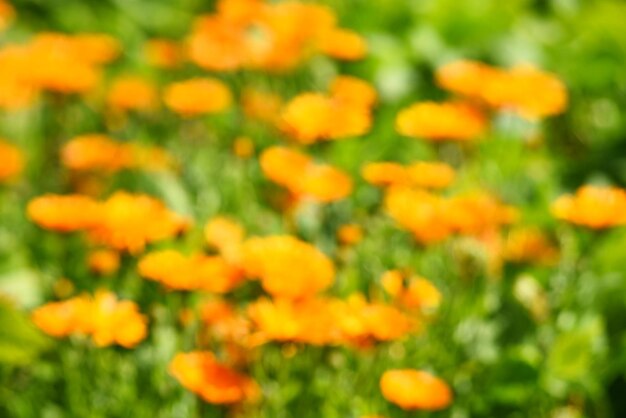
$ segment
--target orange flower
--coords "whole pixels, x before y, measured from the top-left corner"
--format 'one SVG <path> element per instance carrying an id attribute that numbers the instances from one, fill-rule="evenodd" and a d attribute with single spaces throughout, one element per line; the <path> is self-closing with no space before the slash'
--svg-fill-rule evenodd
<path id="1" fill-rule="evenodd" d="M 438 308 L 441 302 L 442 296 L 438 289 L 429 281 L 423 277 L 417 276 L 411 277 L 406 280 L 403 273 L 398 270 L 391 270 L 384 273 L 381 279 L 381 283 L 386 292 L 407 309 L 423 309 L 430 310 Z M 405 287 L 405 281 L 409 283 Z"/>
<path id="2" fill-rule="evenodd" d="M 131 301 L 118 301 L 116 296 L 112 293 L 107 291 L 98 291 L 92 302 L 92 306 L 89 319 L 92 323 L 92 337 L 96 345 L 100 347 L 108 346 L 114 344 L 120 345 L 126 348 L 131 348 L 135 346 L 145 338 L 147 334 L 147 318 L 139 312 L 137 304 Z"/>
<path id="3" fill-rule="evenodd" d="M 107 291 L 98 291 L 94 297 L 83 295 L 61 302 L 49 303 L 33 311 L 32 318 L 35 325 L 50 335 L 57 337 L 62 337 L 74 334 L 90 334 L 97 346 L 105 346 L 116 344 L 128 348 L 134 347 L 147 336 L 147 318 L 139 312 L 137 305 L 131 301 L 118 301 L 116 296 L 112 293 Z"/>
<path id="4" fill-rule="evenodd" d="M 173 250 L 163 250 L 148 254 L 141 259 L 138 266 L 140 275 L 149 279 L 157 281 L 172 289 L 181 290 L 200 290 L 217 293 L 225 293 L 230 291 L 241 283 L 243 278 L 242 272 L 236 267 L 226 262 L 222 257 L 197 254 L 186 256 Z"/>
<path id="5" fill-rule="evenodd" d="M 574 224 L 584 226 L 595 229 L 602 229 L 626 224 L 626 191 L 620 188 L 595 186 L 588 185 L 579 188 L 574 195 L 566 195 L 559 198 L 552 204 L 551 211 L 556 218 L 570 222 Z"/>
<path id="6" fill-rule="evenodd" d="M 109 275 L 116 272 L 120 266 L 120 254 L 116 251 L 104 249 L 100 249 L 91 252 L 88 257 L 88 265 L 90 270 L 96 274 L 105 275 Z"/>
<path id="7" fill-rule="evenodd" d="M 365 81 L 355 77 L 349 76 L 336 76 L 330 86 L 330 94 L 333 99 L 341 103 L 366 108 L 371 108 L 376 104 L 377 98 L 377 92 L 371 85 Z"/>
<path id="8" fill-rule="evenodd" d="M 103 202 L 100 216 L 96 222 L 89 230 L 89 237 L 96 243 L 103 244 L 118 250 L 134 253 L 142 251 L 147 243 L 172 237 L 186 229 L 189 221 L 166 208 L 162 202 L 147 195 L 117 192 Z"/>
<path id="9" fill-rule="evenodd" d="M 367 343 L 372 340 L 377 341 L 390 341 L 399 339 L 411 332 L 419 329 L 418 324 L 395 307 L 379 303 L 368 303 L 363 295 L 359 294 L 354 294 L 345 302 L 336 306 L 336 315 L 335 320 L 342 332 L 347 342 Z"/>
<path id="10" fill-rule="evenodd" d="M 47 334 L 58 338 L 65 337 L 77 332 L 81 332 L 85 331 L 83 321 L 86 319 L 90 309 L 89 301 L 86 297 L 82 296 L 59 302 L 52 302 L 35 309 L 32 313 L 32 320 L 35 325 Z"/>
<path id="11" fill-rule="evenodd" d="M 88 134 L 76 137 L 67 142 L 61 150 L 61 158 L 64 165 L 69 168 L 76 171 L 95 171 L 116 172 L 123 169 L 135 168 L 149 170 L 155 170 L 173 167 L 172 157 L 162 148 L 134 143 L 120 143 L 107 136 L 98 134 Z"/>
<path id="12" fill-rule="evenodd" d="M 369 183 L 378 186 L 387 186 L 404 184 L 408 184 L 408 174 L 406 168 L 400 164 L 392 162 L 373 162 L 371 163 L 367 163 L 362 169 L 362 177 Z"/>
<path id="13" fill-rule="evenodd" d="M 207 242 L 210 246 L 217 249 L 221 255 L 231 263 L 238 264 L 241 257 L 241 248 L 245 235 L 245 231 L 243 227 L 234 221 L 226 217 L 217 216 L 209 220 L 205 226 L 204 231 L 204 235 Z"/>
<path id="14" fill-rule="evenodd" d="M 498 69 L 479 62 L 469 61 L 457 61 L 446 65 L 437 71 L 437 80 L 439 85 L 447 89 L 484 102 L 493 107 L 498 108 L 510 109 L 519 113 L 522 117 L 532 120 L 561 113 L 565 110 L 568 101 L 566 88 L 556 76 L 539 70 L 530 65 L 520 65 L 507 70 Z"/>
<path id="15" fill-rule="evenodd" d="M 487 122 L 479 110 L 467 104 L 449 103 L 421 102 L 413 105 L 401 111 L 396 117 L 396 129 L 400 134 L 411 137 L 416 137 L 434 141 L 454 140 L 459 141 L 468 141 L 480 136 L 486 131 Z"/>
<path id="16" fill-rule="evenodd" d="M 532 120 L 561 113 L 565 110 L 567 103 L 567 91 L 564 85 L 556 76 L 539 70 L 531 66 L 517 66 L 495 78 L 485 86 L 484 95 L 485 101 L 492 106 L 500 108 L 509 108 L 519 113 L 522 117 Z"/>
<path id="17" fill-rule="evenodd" d="M 243 90 L 241 97 L 241 104 L 245 115 L 250 118 L 259 120 L 273 124 L 277 122 L 278 116 L 283 103 L 281 96 L 270 92 L 248 87 Z"/>
<path id="18" fill-rule="evenodd" d="M 341 330 L 337 328 L 333 308 L 334 300 L 321 298 L 314 298 L 298 301 L 283 298 L 272 300 L 262 298 L 248 305 L 248 315 L 258 330 L 257 334 L 252 339 L 261 343 L 268 341 L 278 341 L 285 342 L 290 341 L 316 345 L 324 345 L 338 343 L 341 336 Z"/>
<path id="19" fill-rule="evenodd" d="M 446 218 L 447 222 L 454 231 L 461 234 L 477 235 L 499 226 L 512 223 L 517 217 L 517 211 L 512 207 L 504 205 L 499 202 L 492 196 L 483 192 L 476 193 L 459 196 L 449 199 L 446 206 Z"/>
<path id="20" fill-rule="evenodd" d="M 352 245 L 356 244 L 362 240 L 363 236 L 363 230 L 361 226 L 357 224 L 346 224 L 341 226 L 337 232 L 337 237 L 340 242 L 345 245 Z"/>
<path id="21" fill-rule="evenodd" d="M 0 33 L 8 27 L 15 17 L 15 11 L 13 7 L 8 3 L 3 0 L 0 0 Z"/>
<path id="22" fill-rule="evenodd" d="M 149 64 L 155 67 L 165 69 L 170 69 L 179 66 L 183 58 L 182 50 L 178 43 L 165 39 L 150 39 L 145 45 L 144 50 Z"/>
<path id="23" fill-rule="evenodd" d="M 284 147 L 270 147 L 261 154 L 260 161 L 261 167 L 265 175 L 271 180 L 285 187 L 293 194 L 299 197 L 309 197 L 320 202 L 330 202 L 342 199 L 350 194 L 353 186 L 352 181 L 345 173 L 329 165 L 316 164 L 307 156 Z"/>
<path id="24" fill-rule="evenodd" d="M 406 167 L 397 163 L 387 162 L 379 162 L 375 163 L 369 163 L 364 166 L 362 171 L 362 175 L 365 180 L 370 183 L 379 186 L 404 185 L 410 185 L 425 188 L 439 189 L 449 186 L 453 181 L 455 177 L 454 169 L 445 163 L 435 162 L 416 162 Z"/>
<path id="25" fill-rule="evenodd" d="M 447 90 L 466 96 L 474 98 L 480 98 L 484 92 L 485 86 L 489 84 L 492 80 L 500 75 L 502 71 L 480 62 L 465 60 L 460 60 L 449 63 L 437 69 L 436 74 L 436 80 L 439 86 Z"/>
<path id="26" fill-rule="evenodd" d="M 313 246 L 296 238 L 284 235 L 286 236 L 256 237 L 246 240 L 243 247 L 243 268 L 249 277 L 260 279 L 264 290 L 276 297 L 297 298 L 309 297 L 331 286 L 334 280 L 335 270 L 332 262 L 326 255 Z"/>
<path id="27" fill-rule="evenodd" d="M 231 104 L 232 100 L 230 91 L 226 85 L 217 79 L 205 78 L 196 78 L 171 84 L 166 89 L 164 95 L 165 104 L 173 111 L 187 117 L 200 115 L 201 114 L 218 113 L 227 109 Z"/>
<path id="28" fill-rule="evenodd" d="M 368 83 L 353 77 L 341 76 L 335 79 L 330 88 L 330 96 L 319 93 L 303 93 L 292 99 L 283 109 L 278 125 L 281 130 L 298 142 L 304 144 L 310 144 L 320 140 L 334 140 L 342 138 L 362 135 L 368 132 L 371 126 L 371 109 L 376 100 L 376 92 Z"/>
<path id="29" fill-rule="evenodd" d="M 156 107 L 157 99 L 157 94 L 155 86 L 150 82 L 143 78 L 135 76 L 126 76 L 116 79 L 112 84 L 108 93 L 107 100 L 108 105 L 114 109 L 122 111 L 134 110 L 141 111 L 149 111 Z"/>
<path id="30" fill-rule="evenodd" d="M 61 158 L 64 165 L 71 169 L 80 171 L 91 170 L 100 170 L 112 172 L 118 171 L 131 165 L 132 156 L 128 148 L 122 146 L 112 139 L 107 136 L 98 134 L 89 134 L 76 137 L 65 144 L 61 150 Z"/>
<path id="31" fill-rule="evenodd" d="M 380 388 L 383 395 L 387 400 L 397 405 L 406 410 L 439 410 L 448 407 L 452 401 L 452 393 L 448 385 L 442 380 L 425 371 L 410 369 L 399 369 L 397 370 L 389 370 L 384 373 L 380 380 Z"/>
<path id="32" fill-rule="evenodd" d="M 171 362 L 169 366 L 169 371 L 184 387 L 200 396 L 207 402 L 215 404 L 227 404 L 253 400 L 259 397 L 260 390 L 256 382 L 244 375 L 240 374 L 217 361 L 212 353 L 195 351 L 188 353 L 178 353 Z"/>
<path id="33" fill-rule="evenodd" d="M 412 185 L 425 188 L 434 189 L 439 189 L 448 187 L 455 179 L 455 170 L 447 164 L 440 162 L 415 162 L 407 167 L 407 171 L 409 179 Z"/>
<path id="34" fill-rule="evenodd" d="M 290 136 L 300 143 L 305 144 L 310 144 L 320 139 L 327 138 L 330 136 L 330 128 L 333 118 L 333 110 L 332 101 L 321 93 L 304 93 L 291 100 L 285 107 L 281 113 L 280 128 Z"/>
<path id="35" fill-rule="evenodd" d="M 119 56 L 121 49 L 119 42 L 114 38 L 108 35 L 88 33 L 82 33 L 69 38 L 70 42 L 75 54 L 85 61 L 91 64 L 105 64 L 114 60 Z"/>
<path id="36" fill-rule="evenodd" d="M 0 139 L 0 182 L 9 180 L 14 178 L 20 174 L 24 165 L 22 153 L 18 148 L 11 144 Z"/>
<path id="37" fill-rule="evenodd" d="M 102 208 L 97 202 L 88 197 L 80 195 L 57 195 L 50 194 L 38 197 L 30 201 L 27 207 L 27 213 L 29 218 L 40 226 L 44 228 L 62 232 L 70 232 L 93 227 L 100 219 Z"/>
<path id="38" fill-rule="evenodd" d="M 318 47 L 322 53 L 327 55 L 333 58 L 350 61 L 362 59 L 367 53 L 367 43 L 361 36 L 354 32 L 349 30 L 337 28 L 333 28 L 322 35 L 319 41 Z"/>
<path id="39" fill-rule="evenodd" d="M 540 230 L 532 228 L 519 228 L 513 230 L 508 234 L 503 251 L 503 255 L 505 259 L 513 262 L 535 262 L 540 264 L 549 265 L 554 264 L 558 259 L 559 251 Z"/>
<path id="40" fill-rule="evenodd" d="M 440 241 L 448 237 L 452 232 L 445 215 L 445 200 L 428 192 L 421 190 L 417 190 L 406 187 L 395 186 L 388 189 L 385 198 L 385 207 L 388 214 L 399 224 L 413 233 L 416 239 L 422 243 L 427 244 Z"/>
<path id="41" fill-rule="evenodd" d="M 233 145 L 233 153 L 241 159 L 247 159 L 254 155 L 254 143 L 251 138 L 245 136 L 241 136 L 234 139 Z"/>

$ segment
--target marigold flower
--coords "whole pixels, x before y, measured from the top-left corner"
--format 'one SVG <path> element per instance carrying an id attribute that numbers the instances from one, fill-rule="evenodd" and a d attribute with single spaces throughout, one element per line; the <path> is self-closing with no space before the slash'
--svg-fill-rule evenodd
<path id="1" fill-rule="evenodd" d="M 242 261 L 243 267 L 247 275 L 252 278 L 259 278 L 264 289 L 273 296 L 289 298 L 302 298 L 311 296 L 331 286 L 334 280 L 335 270 L 332 261 L 323 253 L 313 246 L 294 237 L 286 236 L 256 237 L 244 241 L 242 253 L 243 257 Z"/>
<path id="2" fill-rule="evenodd" d="M 69 336 L 74 333 L 79 329 L 83 328 L 82 323 L 89 311 L 89 301 L 84 297 L 78 297 L 60 302 L 52 302 L 35 309 L 32 313 L 32 320 L 35 325 L 47 334 L 57 338 Z"/>
<path id="3" fill-rule="evenodd" d="M 50 335 L 57 337 L 62 337 L 74 334 L 90 334 L 97 346 L 107 346 L 115 344 L 128 348 L 133 347 L 145 338 L 147 331 L 147 318 L 139 312 L 137 305 L 131 301 L 119 301 L 113 293 L 106 291 L 98 291 L 94 297 L 83 295 L 60 302 L 49 303 L 33 311 L 32 318 L 35 325 Z"/>
<path id="4" fill-rule="evenodd" d="M 171 362 L 169 366 L 169 371 L 184 387 L 200 396 L 207 402 L 215 404 L 227 404 L 255 400 L 260 394 L 260 390 L 256 382 L 244 375 L 240 374 L 217 361 L 212 353 L 195 351 L 188 353 L 178 353 Z"/>
<path id="5" fill-rule="evenodd" d="M 485 101 L 492 106 L 500 108 L 509 108 L 519 113 L 522 117 L 533 120 L 561 113 L 566 109 L 568 99 L 566 87 L 556 76 L 539 70 L 531 66 L 526 65 L 515 67 L 506 72 L 502 73 L 485 86 L 484 95 Z"/>
<path id="6" fill-rule="evenodd" d="M 339 28 L 334 28 L 322 34 L 319 40 L 318 47 L 322 53 L 336 59 L 352 61 L 362 59 L 367 53 L 367 43 L 362 37 L 353 31 Z"/>
<path id="7" fill-rule="evenodd" d="M 517 217 L 517 211 L 512 207 L 500 203 L 492 196 L 483 192 L 476 193 L 459 196 L 449 199 L 446 206 L 446 221 L 455 232 L 462 234 L 480 234 L 492 228 L 512 223 Z"/>
<path id="8" fill-rule="evenodd" d="M 241 136 L 234 139 L 233 145 L 233 153 L 241 159 L 247 159 L 251 157 L 254 153 L 254 143 L 250 137 L 245 136 Z"/>
<path id="9" fill-rule="evenodd" d="M 58 195 L 48 194 L 36 198 L 30 201 L 27 207 L 27 213 L 29 218 L 43 228 L 63 232 L 69 232 L 76 231 L 93 227 L 99 220 L 102 214 L 102 209 L 98 202 L 88 197 L 80 195 Z"/>
<path id="10" fill-rule="evenodd" d="M 145 338 L 147 334 L 147 318 L 139 312 L 137 304 L 131 301 L 118 301 L 116 296 L 112 293 L 107 291 L 98 291 L 92 302 L 90 321 L 92 322 L 92 328 L 91 332 L 95 345 L 102 347 L 114 344 L 120 345 L 126 348 L 131 348 L 135 346 Z"/>
<path id="11" fill-rule="evenodd" d="M 361 173 L 363 178 L 369 183 L 378 186 L 387 186 L 404 184 L 408 184 L 408 173 L 405 167 L 398 163 L 390 162 L 372 162 L 363 166 Z"/>
<path id="12" fill-rule="evenodd" d="M 291 100 L 282 111 L 280 125 L 281 129 L 301 143 L 305 144 L 309 144 L 314 142 L 321 138 L 327 138 L 330 134 L 330 126 L 333 119 L 333 110 L 332 101 L 321 93 L 304 93 Z"/>
<path id="13" fill-rule="evenodd" d="M 441 379 L 425 371 L 410 369 L 398 369 L 396 370 L 389 370 L 384 373 L 380 380 L 380 388 L 383 395 L 387 400 L 397 405 L 406 410 L 438 410 L 446 408 L 451 404 L 453 395 L 448 385 Z"/>
<path id="14" fill-rule="evenodd" d="M 501 70 L 479 62 L 466 60 L 459 60 L 447 64 L 437 69 L 435 76 L 438 85 L 447 90 L 466 96 L 474 98 L 480 98 L 486 86 L 501 74 Z"/>
<path id="15" fill-rule="evenodd" d="M 108 35 L 102 34 L 82 33 L 69 38 L 74 49 L 74 53 L 85 61 L 92 64 L 105 64 L 114 60 L 119 56 L 121 49 L 120 43 L 114 38 Z"/>
<path id="16" fill-rule="evenodd" d="M 410 183 L 415 186 L 432 189 L 439 189 L 448 187 L 454 180 L 456 175 L 454 169 L 447 164 L 440 162 L 416 162 L 411 164 L 407 167 L 407 171 Z"/>
<path id="17" fill-rule="evenodd" d="M 529 228 L 518 228 L 509 232 L 504 245 L 503 256 L 506 260 L 519 263 L 524 262 L 534 262 L 546 265 L 554 264 L 557 260 L 559 255 L 559 251 L 555 246 L 539 229 Z"/>
<path id="18" fill-rule="evenodd" d="M 120 263 L 120 254 L 116 251 L 105 249 L 90 251 L 87 262 L 90 270 L 96 274 L 107 275 L 114 273 L 119 269 Z"/>
<path id="19" fill-rule="evenodd" d="M 423 277 L 417 276 L 411 277 L 405 280 L 404 274 L 398 270 L 391 270 L 384 273 L 381 278 L 381 283 L 386 292 L 394 298 L 399 303 L 407 309 L 435 309 L 441 304 L 442 296 L 438 289 L 429 281 Z M 408 283 L 405 287 L 405 281 Z"/>
<path id="20" fill-rule="evenodd" d="M 444 199 L 422 190 L 413 189 L 406 187 L 396 186 L 388 189 L 385 198 L 385 207 L 388 214 L 397 222 L 402 226 L 412 232 L 417 240 L 425 244 L 433 243 L 443 240 L 452 233 L 451 228 L 446 218 L 445 209 L 446 203 Z"/>
<path id="21" fill-rule="evenodd" d="M 231 105 L 232 100 L 230 91 L 226 85 L 217 79 L 205 78 L 196 78 L 171 84 L 165 89 L 164 98 L 165 104 L 172 110 L 177 113 L 187 117 L 196 116 L 202 114 L 218 113 L 223 111 Z"/>
<path id="22" fill-rule="evenodd" d="M 149 279 L 157 281 L 172 289 L 181 290 L 200 290 L 217 293 L 225 293 L 230 291 L 242 282 L 243 276 L 240 269 L 230 264 L 220 256 L 208 256 L 201 254 L 194 254 L 190 256 L 186 256 L 174 250 L 162 250 L 145 255 L 139 262 L 138 267 L 140 275 Z"/>
<path id="23" fill-rule="evenodd" d="M 118 78 L 114 81 L 110 88 L 106 99 L 109 106 L 114 109 L 122 111 L 136 110 L 139 111 L 148 111 L 155 108 L 157 103 L 157 92 L 155 86 L 150 82 L 143 78 L 135 76 L 126 76 Z"/>
<path id="24" fill-rule="evenodd" d="M 435 189 L 444 188 L 450 185 L 453 181 L 455 177 L 455 170 L 447 164 L 439 162 L 415 162 L 408 166 L 403 166 L 397 163 L 389 162 L 375 162 L 366 164 L 362 170 L 362 175 L 365 180 L 371 184 L 379 186 L 404 185 Z"/>
<path id="25" fill-rule="evenodd" d="M 342 103 L 367 108 L 371 108 L 376 104 L 377 98 L 377 92 L 371 85 L 365 81 L 355 77 L 349 76 L 336 76 L 330 86 L 330 94 L 333 99 Z"/>
<path id="26" fill-rule="evenodd" d="M 329 165 L 315 164 L 310 157 L 284 147 L 270 147 L 261 154 L 260 161 L 261 167 L 265 175 L 274 182 L 285 187 L 293 194 L 300 197 L 309 197 L 321 202 L 329 202 L 339 200 L 349 195 L 353 188 L 352 180 L 343 172 Z"/>
<path id="27" fill-rule="evenodd" d="M 248 315 L 258 330 L 258 334 L 253 338 L 262 343 L 267 341 L 298 342 L 315 345 L 321 345 L 334 344 L 340 342 L 341 336 L 341 330 L 337 327 L 333 309 L 334 300 L 322 298 L 314 298 L 298 301 L 282 298 L 271 300 L 264 298 L 248 305 Z"/>
<path id="28" fill-rule="evenodd" d="M 144 50 L 149 64 L 155 67 L 165 69 L 170 69 L 179 66 L 183 58 L 182 48 L 178 43 L 167 39 L 151 39 L 144 45 Z"/>
<path id="29" fill-rule="evenodd" d="M 23 168 L 24 164 L 22 152 L 16 147 L 0 138 L 0 183 L 14 178 L 20 174 Z"/>
<path id="30" fill-rule="evenodd" d="M 232 263 L 238 264 L 241 257 L 241 249 L 245 236 L 245 231 L 242 226 L 229 218 L 218 216 L 209 220 L 205 226 L 204 231 L 204 235 L 207 242 L 211 247 L 216 248 L 223 257 Z"/>
<path id="31" fill-rule="evenodd" d="M 556 218 L 567 221 L 574 224 L 594 229 L 602 229 L 626 224 L 626 191 L 620 188 L 614 187 L 607 187 L 587 185 L 578 189 L 574 195 L 565 195 L 558 198 L 552 205 L 551 209 L 552 213 Z"/>
<path id="32" fill-rule="evenodd" d="M 468 141 L 480 136 L 486 131 L 487 122 L 479 110 L 467 104 L 453 103 L 420 102 L 413 105 L 401 111 L 396 117 L 396 130 L 402 135 L 436 141 L 444 141 L 448 140 L 459 141 Z"/>
<path id="33" fill-rule="evenodd" d="M 15 11 L 13 7 L 7 2 L 3 0 L 0 0 L 0 32 L 4 30 L 8 27 L 15 17 Z"/>
<path id="34" fill-rule="evenodd" d="M 363 230 L 361 226 L 357 224 L 345 224 L 340 227 L 337 232 L 337 237 L 340 242 L 345 245 L 353 245 L 361 241 L 363 237 Z"/>
<path id="35" fill-rule="evenodd" d="M 241 97 L 241 104 L 245 115 L 249 118 L 260 120 L 269 123 L 273 124 L 277 122 L 278 116 L 283 105 L 283 101 L 280 95 L 266 91 L 248 87 L 243 90 Z"/>
<path id="36" fill-rule="evenodd" d="M 128 147 L 123 147 L 113 139 L 107 136 L 98 134 L 89 134 L 76 137 L 67 142 L 61 149 L 61 158 L 64 165 L 71 169 L 80 171 L 93 170 L 100 170 L 112 172 L 128 167 L 132 164 L 132 156 Z"/>
<path id="37" fill-rule="evenodd" d="M 118 250 L 134 253 L 141 252 L 148 243 L 165 239 L 172 237 L 186 229 L 189 222 L 184 218 L 167 209 L 163 203 L 158 200 L 147 195 L 116 192 L 101 204 L 102 208 L 98 220 L 88 229 L 89 237 L 96 243 L 106 245 Z"/>

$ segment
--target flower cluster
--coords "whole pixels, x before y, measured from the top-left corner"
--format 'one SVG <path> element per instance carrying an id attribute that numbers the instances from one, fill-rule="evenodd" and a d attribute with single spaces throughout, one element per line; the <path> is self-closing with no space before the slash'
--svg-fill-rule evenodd
<path id="1" fill-rule="evenodd" d="M 33 322 L 41 329 L 48 334 L 55 337 L 64 337 L 76 334 L 83 334 L 90 335 L 96 345 L 101 347 L 115 344 L 128 348 L 132 348 L 142 341 L 147 336 L 147 318 L 139 312 L 137 305 L 131 301 L 119 301 L 114 293 L 106 291 L 99 291 L 94 296 L 82 295 L 60 302 L 51 302 L 36 309 L 32 314 Z"/>

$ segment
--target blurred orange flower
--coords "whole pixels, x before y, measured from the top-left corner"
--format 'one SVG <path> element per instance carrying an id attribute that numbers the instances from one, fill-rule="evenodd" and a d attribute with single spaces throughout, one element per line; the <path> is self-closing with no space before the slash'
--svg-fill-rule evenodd
<path id="1" fill-rule="evenodd" d="M 180 65 L 183 59 L 183 52 L 181 46 L 176 42 L 171 40 L 158 38 L 156 39 L 152 39 L 147 42 L 144 47 L 145 54 L 149 64 L 157 68 L 166 69 L 171 69 Z"/>
<path id="2" fill-rule="evenodd" d="M 458 103 L 419 102 L 403 110 L 396 117 L 396 129 L 401 135 L 436 141 L 469 141 L 481 136 L 487 130 L 487 121 L 478 109 L 468 104 Z"/>
<path id="3" fill-rule="evenodd" d="M 132 194 L 122 191 L 118 191 L 101 204 L 100 218 L 88 230 L 89 236 L 95 243 L 102 244 L 121 251 L 127 251 L 133 253 L 141 252 L 148 243 L 170 238 L 187 229 L 190 221 L 171 211 L 160 201 L 147 195 L 139 194 Z"/>
<path id="4" fill-rule="evenodd" d="M 241 159 L 248 159 L 253 156 L 254 152 L 254 143 L 250 137 L 244 136 L 240 136 L 235 138 L 233 142 L 233 153 Z"/>
<path id="5" fill-rule="evenodd" d="M 339 76 L 332 83 L 329 96 L 319 93 L 304 93 L 297 96 L 285 105 L 282 111 L 278 125 L 281 130 L 297 142 L 304 144 L 310 144 L 320 140 L 333 140 L 342 138 L 362 135 L 368 132 L 371 126 L 371 111 L 376 99 L 376 92 L 371 86 L 362 80 L 347 76 Z"/>
<path id="6" fill-rule="evenodd" d="M 3 0 L 0 0 L 0 33 L 8 27 L 15 17 L 15 11 L 13 7 L 7 2 Z"/>
<path id="7" fill-rule="evenodd" d="M 61 232 L 69 232 L 81 230 L 94 227 L 99 220 L 102 214 L 102 209 L 98 202 L 88 197 L 80 195 L 58 195 L 48 194 L 32 199 L 27 206 L 27 213 L 29 218 L 40 226 L 44 228 Z"/>
<path id="8" fill-rule="evenodd" d="M 315 247 L 294 237 L 285 235 L 284 236 L 254 237 L 245 241 L 243 245 L 243 257 L 242 262 L 244 270 L 249 277 L 260 279 L 264 290 L 276 297 L 295 298 L 301 298 L 310 297 L 332 285 L 334 280 L 335 270 L 333 263 L 327 256 Z"/>
<path id="9" fill-rule="evenodd" d="M 61 150 L 61 158 L 64 165 L 69 168 L 76 171 L 95 171 L 116 172 L 120 170 L 133 168 L 149 170 L 157 170 L 170 168 L 175 165 L 172 158 L 163 148 L 135 143 L 121 143 L 105 135 L 97 134 L 87 134 L 73 138 L 64 145 Z"/>
<path id="10" fill-rule="evenodd" d="M 356 224 L 345 224 L 340 227 L 337 232 L 337 237 L 340 243 L 347 245 L 352 245 L 356 244 L 362 240 L 363 236 L 363 229 L 360 225 Z"/>
<path id="11" fill-rule="evenodd" d="M 205 78 L 196 78 L 174 83 L 169 85 L 166 89 L 164 95 L 165 104 L 173 111 L 183 116 L 188 117 L 204 114 L 217 113 L 224 111 L 231 105 L 232 99 L 230 91 L 226 85 L 217 79 Z"/>
<path id="12" fill-rule="evenodd" d="M 234 264 L 239 264 L 241 257 L 241 249 L 245 236 L 245 232 L 244 228 L 233 220 L 229 218 L 221 216 L 217 216 L 209 220 L 205 226 L 204 231 L 205 238 L 209 246 L 216 248 L 225 259 Z"/>
<path id="13" fill-rule="evenodd" d="M 275 93 L 250 87 L 246 87 L 241 94 L 241 105 L 245 115 L 249 118 L 260 120 L 274 125 L 277 121 L 280 110 L 283 105 L 283 101 L 281 96 Z"/>
<path id="14" fill-rule="evenodd" d="M 196 351 L 188 353 L 178 353 L 171 362 L 169 366 L 169 371 L 184 387 L 200 396 L 207 402 L 215 404 L 226 404 L 256 400 L 260 395 L 260 390 L 257 384 L 250 378 L 237 372 L 218 362 L 212 353 Z"/>
<path id="15" fill-rule="evenodd" d="M 519 263 L 527 262 L 548 265 L 552 265 L 558 260 L 559 254 L 559 250 L 539 229 L 531 228 L 518 228 L 510 231 L 506 239 L 503 251 L 503 256 L 506 260 Z"/>
<path id="16" fill-rule="evenodd" d="M 240 284 L 243 279 L 242 270 L 230 264 L 220 256 L 209 256 L 201 254 L 194 254 L 190 256 L 186 256 L 174 250 L 162 250 L 150 253 L 142 257 L 138 265 L 140 275 L 151 280 L 157 281 L 171 289 L 180 290 L 198 290 L 216 293 L 225 293 L 230 291 Z"/>
<path id="17" fill-rule="evenodd" d="M 386 371 L 382 376 L 380 380 L 380 388 L 383 395 L 387 400 L 397 405 L 406 410 L 438 410 L 446 408 L 452 403 L 452 393 L 448 385 L 441 379 L 427 372 L 413 369 L 400 369 Z"/>
<path id="18" fill-rule="evenodd" d="M 0 182 L 4 182 L 12 179 L 18 176 L 22 172 L 24 164 L 22 152 L 15 146 L 7 142 L 0 138 Z"/>
<path id="19" fill-rule="evenodd" d="M 323 33 L 320 37 L 318 47 L 322 53 L 333 58 L 352 61 L 362 59 L 367 53 L 367 43 L 362 37 L 353 31 L 339 28 L 333 28 Z"/>
<path id="20" fill-rule="evenodd" d="M 595 229 L 602 229 L 626 224 L 626 190 L 615 187 L 607 187 L 586 185 L 578 189 L 574 195 L 565 195 L 560 197 L 552 204 L 551 211 L 556 218 L 567 221 L 574 224 L 584 226 Z"/>
<path id="21" fill-rule="evenodd" d="M 289 190 L 292 194 L 298 197 L 308 197 L 320 202 L 330 202 L 346 198 L 351 192 L 353 187 L 352 180 L 343 172 L 329 165 L 319 164 L 314 163 L 311 158 L 306 155 L 288 148 L 275 146 L 267 149 L 260 156 L 261 167 L 266 177 Z"/>
<path id="22" fill-rule="evenodd" d="M 530 65 L 519 65 L 506 70 L 495 68 L 479 62 L 462 60 L 450 63 L 438 69 L 436 76 L 438 84 L 446 89 L 483 102 L 495 108 L 513 110 L 526 119 L 533 120 L 561 113 L 565 110 L 568 100 L 567 90 L 563 83 L 554 75 L 540 70 Z"/>
<path id="23" fill-rule="evenodd" d="M 112 108 L 119 111 L 126 111 L 130 110 L 143 111 L 148 111 L 154 109 L 157 104 L 157 94 L 156 87 L 150 82 L 144 78 L 136 76 L 125 76 L 116 79 L 110 87 L 107 97 L 107 104 Z"/>
<path id="24" fill-rule="evenodd" d="M 409 185 L 418 187 L 435 189 L 444 188 L 450 185 L 455 180 L 455 173 L 454 169 L 445 163 L 437 162 L 416 162 L 406 166 L 391 162 L 374 162 L 365 164 L 362 170 L 362 176 L 368 183 L 379 186 L 404 185 Z"/>
<path id="25" fill-rule="evenodd" d="M 106 291 L 98 291 L 94 297 L 83 295 L 60 302 L 55 302 L 47 304 L 34 310 L 32 314 L 32 319 L 36 326 L 48 334 L 57 337 L 62 337 L 74 334 L 86 334 L 91 335 L 95 344 L 101 347 L 116 344 L 128 348 L 134 347 L 147 336 L 147 318 L 139 312 L 137 305 L 131 301 L 119 301 L 113 293 Z"/>
<path id="26" fill-rule="evenodd" d="M 98 249 L 100 250 L 95 250 L 89 253 L 87 262 L 90 270 L 96 274 L 105 275 L 109 275 L 118 271 L 120 264 L 120 254 L 116 251 L 105 249 Z"/>
<path id="27" fill-rule="evenodd" d="M 64 145 L 61 150 L 61 158 L 64 165 L 69 168 L 77 171 L 98 170 L 113 172 L 118 171 L 131 165 L 132 157 L 129 148 L 123 146 L 107 136 L 99 134 L 88 134 L 74 137 Z"/>

